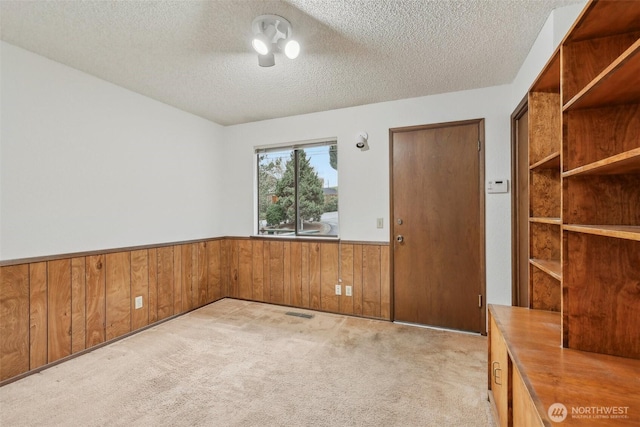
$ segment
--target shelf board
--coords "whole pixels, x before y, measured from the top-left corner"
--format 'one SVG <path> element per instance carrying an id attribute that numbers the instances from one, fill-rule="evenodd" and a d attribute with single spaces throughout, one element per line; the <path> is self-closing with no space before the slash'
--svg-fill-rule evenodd
<path id="1" fill-rule="evenodd" d="M 640 101 L 640 56 L 640 38 L 575 96 L 565 104 L 563 111 L 573 110 L 632 103 L 636 103 Z"/>
<path id="2" fill-rule="evenodd" d="M 563 230 L 574 232 L 616 238 L 640 241 L 640 226 L 610 225 L 582 225 L 568 224 L 563 226 Z"/>
<path id="3" fill-rule="evenodd" d="M 602 175 L 625 174 L 640 173 L 640 147 L 584 166 L 582 166 L 563 173 L 562 176 L 565 178 L 578 175 Z"/>
<path id="4" fill-rule="evenodd" d="M 530 264 L 534 266 L 555 278 L 560 281 L 562 277 L 561 266 L 561 261 L 557 260 L 530 259 Z"/>
<path id="5" fill-rule="evenodd" d="M 560 152 L 555 152 L 548 156 L 535 163 L 530 166 L 530 170 L 541 169 L 560 169 Z"/>
<path id="6" fill-rule="evenodd" d="M 561 225 L 562 223 L 561 218 L 541 217 L 530 217 L 529 220 L 530 223 L 540 223 L 557 225 Z"/>
<path id="7" fill-rule="evenodd" d="M 594 1 L 588 4 L 576 21 L 563 42 L 566 43 L 612 36 L 619 34 L 632 32 L 640 30 L 640 11 L 635 4 L 637 0 L 627 1 L 618 0 L 616 1 Z"/>

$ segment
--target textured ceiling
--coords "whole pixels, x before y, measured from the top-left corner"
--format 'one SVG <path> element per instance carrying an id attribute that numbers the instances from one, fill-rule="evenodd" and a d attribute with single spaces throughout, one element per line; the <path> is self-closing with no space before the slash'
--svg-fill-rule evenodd
<path id="1" fill-rule="evenodd" d="M 2 1 L 0 5 L 0 23 L 2 40 L 220 124 L 227 125 L 399 99 L 511 83 L 551 10 L 580 0 L 298 0 L 275 1 L 243 0 L 187 1 Z M 297 60 L 289 60 L 281 54 L 276 54 L 276 66 L 260 68 L 250 45 L 252 19 L 266 13 L 282 15 L 292 23 L 294 35 L 302 44 L 302 52 Z"/>

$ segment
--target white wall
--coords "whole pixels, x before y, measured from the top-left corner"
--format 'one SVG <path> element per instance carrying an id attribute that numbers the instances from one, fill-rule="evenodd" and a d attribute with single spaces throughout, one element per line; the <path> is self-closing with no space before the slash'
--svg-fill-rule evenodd
<path id="1" fill-rule="evenodd" d="M 247 236 L 252 234 L 254 229 L 253 215 L 255 162 L 252 148 L 260 145 L 293 142 L 328 137 L 337 137 L 339 154 L 340 218 L 340 238 L 347 240 L 370 241 L 389 241 L 389 128 L 472 119 L 485 118 L 485 178 L 510 178 L 510 143 L 509 116 L 511 112 L 507 103 L 510 92 L 510 85 L 490 88 L 396 101 L 258 122 L 228 127 L 224 129 L 227 191 L 225 197 L 227 217 L 225 221 L 227 234 L 235 236 Z M 510 223 L 510 194 L 486 194 L 487 297 L 490 303 L 510 304 L 511 274 Z M 355 147 L 355 136 L 362 131 L 368 131 L 370 150 L 362 152 Z M 384 229 L 376 229 L 376 217 L 384 217 Z"/>
<path id="2" fill-rule="evenodd" d="M 512 84 L 510 104 L 512 112 L 516 107 L 527 93 L 530 87 L 558 46 L 584 7 L 586 0 L 582 2 L 553 10 L 545 23 Z"/>
<path id="3" fill-rule="evenodd" d="M 219 207 L 221 188 L 221 126 L 153 100 L 3 42 L 0 46 L 2 59 L 0 77 L 1 102 L 0 165 L 0 260 L 211 237 L 223 234 Z"/>

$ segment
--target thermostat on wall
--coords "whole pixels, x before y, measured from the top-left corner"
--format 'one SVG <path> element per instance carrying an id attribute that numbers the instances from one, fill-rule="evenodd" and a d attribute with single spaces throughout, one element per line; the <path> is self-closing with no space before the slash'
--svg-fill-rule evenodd
<path id="1" fill-rule="evenodd" d="M 493 180 L 488 182 L 487 192 L 490 193 L 507 193 L 508 191 L 508 180 L 504 179 L 502 180 Z"/>

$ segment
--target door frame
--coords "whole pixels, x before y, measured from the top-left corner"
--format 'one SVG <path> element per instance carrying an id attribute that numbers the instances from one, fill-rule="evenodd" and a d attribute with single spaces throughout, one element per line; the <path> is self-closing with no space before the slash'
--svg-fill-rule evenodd
<path id="1" fill-rule="evenodd" d="M 528 110 L 528 95 L 525 95 L 511 115 L 511 183 L 512 193 L 511 197 L 512 209 L 511 221 L 512 231 L 512 298 L 512 306 L 519 306 L 520 298 L 520 288 L 518 272 L 519 266 L 519 256 L 518 209 L 519 195 L 517 191 L 519 187 L 518 176 L 518 152 L 520 144 L 518 144 L 518 130 L 517 123 Z"/>
<path id="2" fill-rule="evenodd" d="M 480 148 L 479 153 L 479 176 L 478 191 L 480 196 L 479 205 L 480 241 L 480 275 L 481 279 L 480 290 L 482 297 L 482 304 L 480 312 L 480 326 L 481 335 L 487 335 L 487 324 L 486 309 L 487 305 L 486 296 L 486 248 L 485 193 L 484 189 L 485 173 L 485 135 L 484 118 L 467 120 L 392 128 L 389 129 L 389 187 L 390 201 L 389 206 L 390 210 L 389 223 L 389 242 L 390 248 L 389 252 L 390 292 L 390 307 L 391 321 L 395 321 L 395 306 L 394 297 L 395 291 L 394 276 L 394 242 L 393 223 L 394 219 L 393 168 L 393 138 L 394 134 L 399 133 L 447 127 L 460 126 L 474 124 L 478 125 Z"/>

